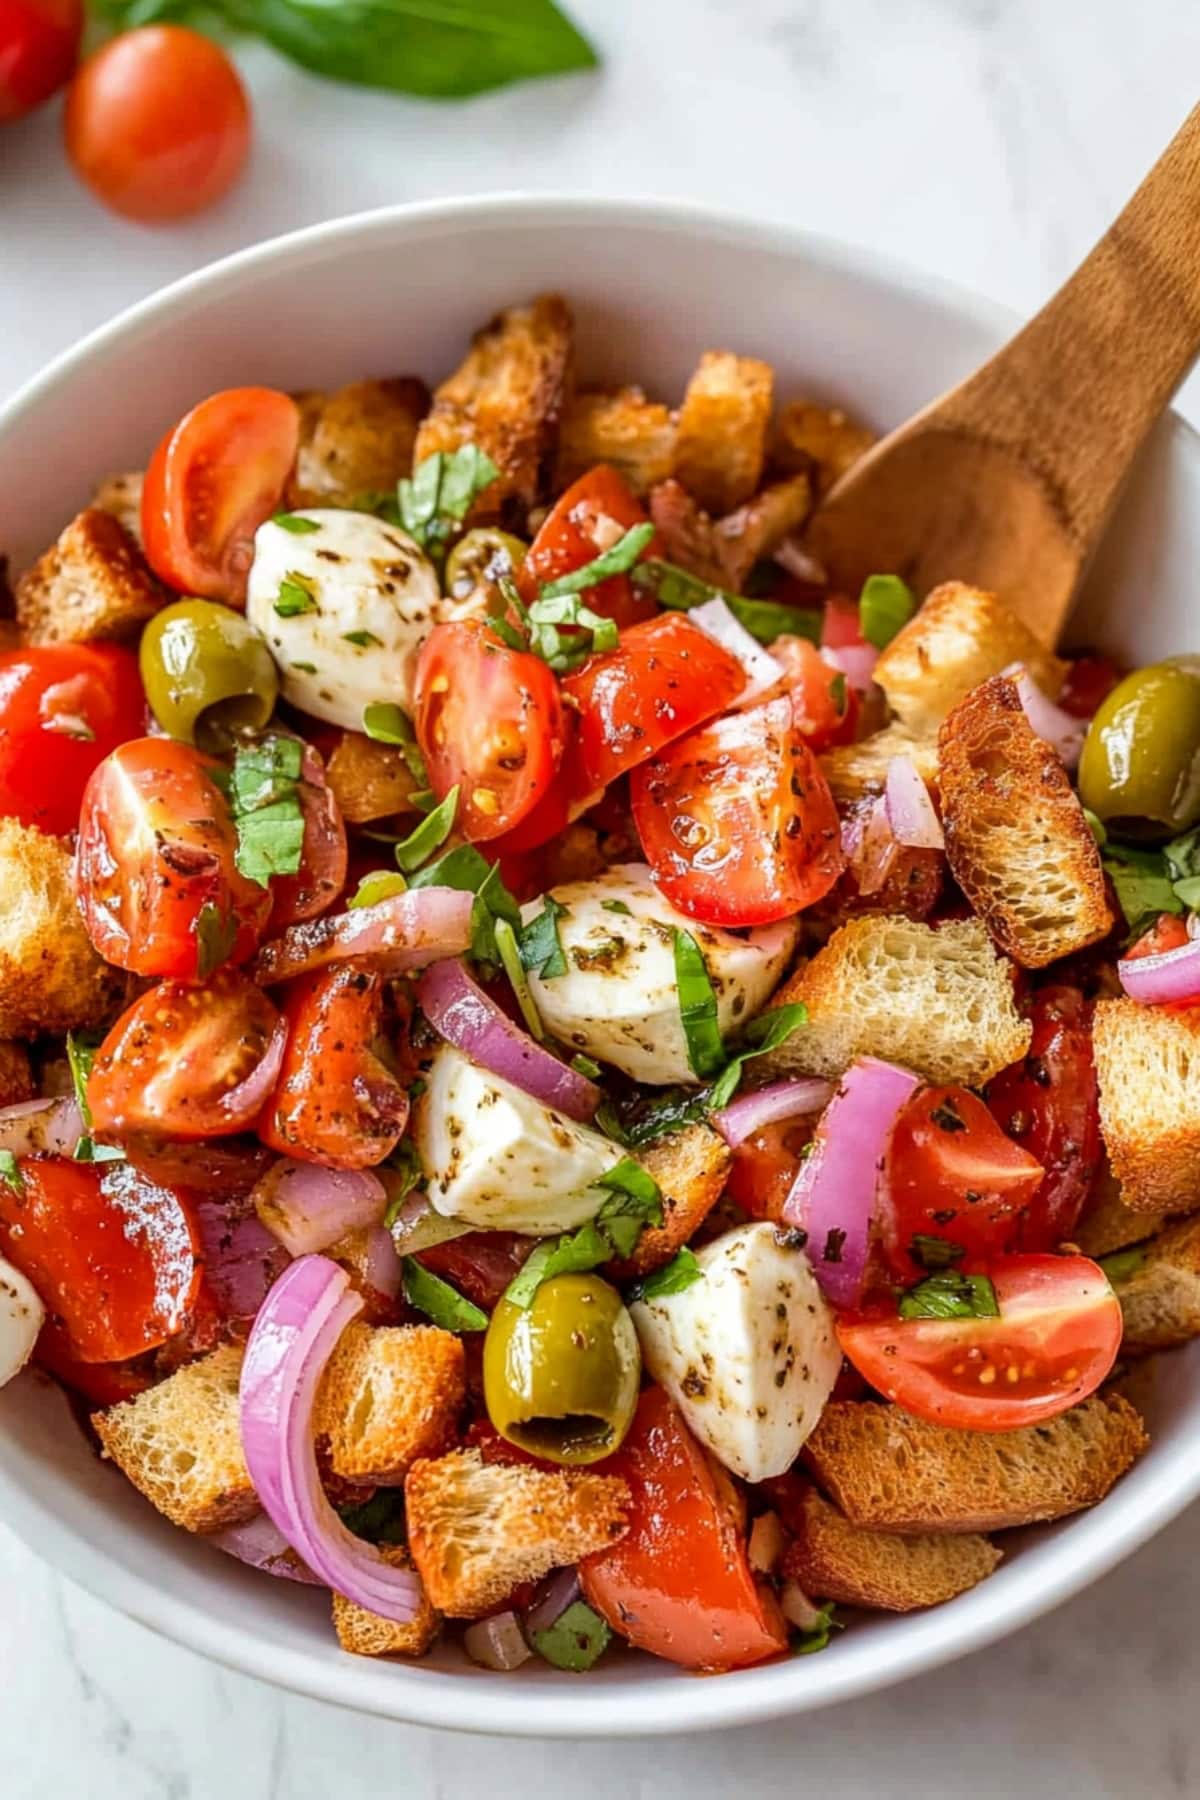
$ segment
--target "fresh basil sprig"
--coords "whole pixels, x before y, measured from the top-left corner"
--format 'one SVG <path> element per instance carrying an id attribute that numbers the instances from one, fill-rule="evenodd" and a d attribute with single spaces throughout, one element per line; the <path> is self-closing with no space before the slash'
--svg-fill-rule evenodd
<path id="1" fill-rule="evenodd" d="M 652 595 L 664 609 L 686 611 L 717 598 L 722 599 L 737 619 L 758 641 L 768 645 L 783 634 L 800 636 L 819 643 L 823 617 L 819 611 L 735 594 L 708 583 L 676 565 L 652 557 L 639 563 L 630 575 L 634 586 Z"/>
<path id="2" fill-rule="evenodd" d="M 542 1283 L 560 1274 L 588 1272 L 614 1257 L 630 1256 L 645 1225 L 663 1223 L 661 1193 L 650 1174 L 629 1158 L 623 1158 L 595 1184 L 609 1190 L 609 1196 L 593 1219 L 574 1232 L 538 1243 L 506 1290 L 505 1298 L 522 1309 L 529 1307 Z"/>
<path id="3" fill-rule="evenodd" d="M 676 926 L 673 930 L 673 947 L 677 994 L 689 1065 L 693 1073 L 701 1080 L 717 1075 L 727 1061 L 719 1024 L 717 1000 L 700 947 L 692 934 Z"/>
<path id="4" fill-rule="evenodd" d="M 411 476 L 398 483 L 397 497 L 401 525 L 417 543 L 429 551 L 443 551 L 451 539 L 458 534 L 474 499 L 495 480 L 501 471 L 487 454 L 471 442 L 452 452 L 436 452 L 422 459 Z"/>
<path id="5" fill-rule="evenodd" d="M 487 1328 L 489 1316 L 449 1283 L 426 1269 L 414 1257 L 404 1257 L 401 1262 L 404 1295 L 409 1304 L 421 1311 L 437 1325 L 449 1331 L 481 1331 Z"/>
<path id="6" fill-rule="evenodd" d="M 295 875 L 300 868 L 304 833 L 304 818 L 298 792 L 304 747 L 298 739 L 273 735 L 237 751 L 228 784 L 228 795 L 237 831 L 236 867 L 243 876 L 266 888 L 272 875 Z"/>

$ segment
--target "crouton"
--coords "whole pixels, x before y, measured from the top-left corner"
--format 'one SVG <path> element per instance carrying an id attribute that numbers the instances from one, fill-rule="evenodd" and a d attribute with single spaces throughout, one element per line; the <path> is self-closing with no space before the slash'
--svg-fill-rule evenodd
<path id="1" fill-rule="evenodd" d="M 723 586 L 726 571 L 718 555 L 712 519 L 678 480 L 671 478 L 656 485 L 648 496 L 648 510 L 663 548 L 665 559 L 713 586 Z"/>
<path id="2" fill-rule="evenodd" d="M 410 1550 L 432 1604 L 448 1617 L 480 1617 L 508 1595 L 517 1584 L 538 1579 L 555 1567 L 573 1565 L 583 1556 L 611 1545 L 625 1534 L 630 1496 L 627 1484 L 619 1478 L 565 1469 L 548 1471 L 527 1466 L 486 1463 L 478 1450 L 461 1450 L 436 1460 L 418 1462 L 408 1474 L 405 1491 Z"/>
<path id="3" fill-rule="evenodd" d="M 411 800 L 419 785 L 412 774 L 401 748 L 372 739 L 359 732 L 343 731 L 326 761 L 326 780 L 347 823 L 359 824 L 401 813 L 417 812 Z"/>
<path id="4" fill-rule="evenodd" d="M 573 370 L 573 318 L 564 300 L 558 295 L 542 295 L 528 307 L 506 310 L 476 336 L 465 361 L 435 391 L 432 408 L 418 429 L 413 462 L 440 451 L 449 453 L 471 442 L 489 455 L 500 470 L 499 477 L 480 494 L 468 517 L 471 524 L 516 514 L 518 518 L 538 500 L 556 443 L 560 418 L 571 391 Z"/>
<path id="5" fill-rule="evenodd" d="M 429 391 L 423 382 L 413 377 L 356 381 L 328 395 L 302 413 L 302 433 L 294 474 L 288 490 L 289 504 L 311 506 L 351 506 L 372 492 L 391 492 L 400 478 L 410 473 L 419 421 L 429 407 Z"/>
<path id="6" fill-rule="evenodd" d="M 437 1636 L 441 1621 L 440 1616 L 423 1593 L 415 1619 L 403 1624 L 379 1616 L 334 1592 L 332 1599 L 332 1617 L 339 1644 L 350 1653 L 371 1657 L 395 1655 L 418 1657 L 426 1653 Z M 382 1559 L 392 1567 L 412 1567 L 411 1559 L 403 1546 L 382 1546 L 380 1552 Z"/>
<path id="7" fill-rule="evenodd" d="M 1058 752 L 1035 733 L 1023 709 L 1015 681 L 994 675 L 960 701 L 943 722 L 939 736 L 938 780 L 947 859 L 955 879 L 999 946 L 1025 968 L 1039 968 L 1103 939 L 1114 925 L 1097 844 Z"/>
<path id="8" fill-rule="evenodd" d="M 746 503 L 718 520 L 712 529 L 712 544 L 723 574 L 722 585 L 736 592 L 741 590 L 755 564 L 772 553 L 787 536 L 803 524 L 812 507 L 813 492 L 809 476 L 802 473 L 763 487 Z"/>
<path id="9" fill-rule="evenodd" d="M 918 736 L 932 735 L 952 708 L 974 687 L 1016 662 L 1023 663 L 1034 682 L 1052 698 L 1059 693 L 1067 666 L 1043 647 L 1016 614 L 993 594 L 960 582 L 947 582 L 933 589 L 916 615 L 881 653 L 873 673 L 893 713 L 908 730 Z"/>
<path id="10" fill-rule="evenodd" d="M 1109 1272 L 1121 1305 L 1124 1324 L 1122 1351 L 1127 1354 L 1143 1354 L 1180 1345 L 1200 1335 L 1200 1216 L 1193 1216 L 1172 1224 L 1131 1253 L 1127 1273 L 1113 1267 Z"/>
<path id="11" fill-rule="evenodd" d="M 648 401 L 640 388 L 628 387 L 613 393 L 589 393 L 576 396 L 566 408 L 561 422 L 555 480 L 556 488 L 565 488 L 597 464 L 608 464 L 618 470 L 636 494 L 644 494 L 671 475 L 675 454 L 677 430 L 675 417 L 664 404 Z"/>
<path id="12" fill-rule="evenodd" d="M 19 579 L 16 592 L 17 618 L 26 642 L 35 644 L 134 638 L 167 598 L 144 564 L 133 539 L 113 514 L 91 507 L 80 513 L 63 531 L 53 546 Z"/>
<path id="13" fill-rule="evenodd" d="M 0 1041 L 0 1107 L 6 1107 L 26 1102 L 37 1097 L 38 1089 L 33 1077 L 29 1054 L 24 1044 L 13 1041 Z"/>
<path id="14" fill-rule="evenodd" d="M 112 475 L 101 483 L 91 499 L 90 506 L 114 517 L 138 547 L 142 549 L 141 512 L 144 472 L 139 470 Z"/>
<path id="15" fill-rule="evenodd" d="M 852 1523 L 812 1488 L 807 1490 L 800 1505 L 801 1533 L 785 1552 L 781 1571 L 785 1579 L 796 1580 L 806 1594 L 848 1605 L 895 1612 L 908 1612 L 942 1603 L 978 1584 L 996 1568 L 1003 1554 L 979 1533 L 901 1535 L 895 1532 L 866 1530 Z"/>
<path id="16" fill-rule="evenodd" d="M 28 1038 L 94 1026 L 104 1021 L 120 992 L 124 979 L 97 955 L 87 935 L 73 889 L 71 856 L 62 842 L 10 817 L 0 819 L 0 1037 Z"/>
<path id="17" fill-rule="evenodd" d="M 713 515 L 727 513 L 749 498 L 759 486 L 764 464 L 773 393 L 773 369 L 762 361 L 724 351 L 704 352 L 688 385 L 679 415 L 674 474 L 701 505 Z"/>
<path id="18" fill-rule="evenodd" d="M 1102 1136 L 1126 1206 L 1137 1213 L 1190 1212 L 1200 1207 L 1200 1006 L 1181 1008 L 1143 1006 L 1128 997 L 1097 1001 L 1093 1023 L 1093 1045 L 1098 1083 Z"/>
<path id="19" fill-rule="evenodd" d="M 607 1273 L 617 1281 L 641 1276 L 666 1264 L 691 1237 L 720 1197 L 732 1163 L 732 1153 L 723 1139 L 706 1124 L 695 1123 L 654 1142 L 638 1152 L 638 1162 L 657 1182 L 662 1197 L 663 1225 L 645 1226 L 631 1257 L 608 1264 Z"/>
<path id="20" fill-rule="evenodd" d="M 822 754 L 818 760 L 839 806 L 882 792 L 890 763 L 897 754 L 909 757 L 927 785 L 936 791 L 937 773 L 937 747 L 935 738 L 914 738 L 901 726 L 893 724 L 853 744 L 835 747 Z"/>
<path id="21" fill-rule="evenodd" d="M 1081 1217 L 1072 1235 L 1072 1240 L 1083 1254 L 1093 1258 L 1100 1258 L 1139 1243 L 1159 1230 L 1166 1221 L 1166 1213 L 1136 1211 L 1125 1203 L 1119 1183 L 1106 1163 L 1097 1176 Z"/>
<path id="22" fill-rule="evenodd" d="M 850 419 L 843 411 L 803 401 L 791 401 L 781 408 L 771 440 L 770 457 L 773 466 L 786 473 L 811 473 L 817 493 L 823 496 L 875 443 L 876 435 L 867 428 Z"/>
<path id="23" fill-rule="evenodd" d="M 1016 1010 L 1010 966 L 997 953 L 979 921 L 952 921 L 936 928 L 895 915 L 866 917 L 843 924 L 813 958 L 794 973 L 774 997 L 773 1006 L 802 1001 L 808 1009 L 808 1024 L 761 1061 L 775 1074 L 802 1073 L 837 1078 L 856 1056 L 868 1055 L 902 1064 L 932 1082 L 979 1086 L 1027 1053 L 1032 1027 Z"/>
<path id="24" fill-rule="evenodd" d="M 399 1486 L 415 1460 L 439 1455 L 454 1441 L 458 1415 L 465 1397 L 464 1351 L 461 1339 L 432 1325 L 373 1327 L 355 1321 L 344 1330 L 323 1377 L 316 1406 L 314 1429 L 318 1443 L 327 1447 L 329 1465 L 335 1475 L 349 1482 Z"/>
<path id="25" fill-rule="evenodd" d="M 974 1533 L 1006 1529 L 1063 1517 L 1099 1502 L 1148 1445 L 1140 1414 L 1119 1395 L 1095 1395 L 1049 1421 L 1008 1432 L 991 1433 L 945 1428 L 881 1402 L 830 1402 L 802 1452 L 802 1458 L 853 1525 L 902 1533 Z"/>
<path id="26" fill-rule="evenodd" d="M 133 1484 L 168 1520 L 190 1532 L 210 1533 L 254 1517 L 261 1510 L 244 1458 L 239 1425 L 239 1384 L 243 1353 L 240 1346 L 226 1345 L 181 1368 L 164 1381 L 133 1399 L 91 1416 L 106 1458 L 113 1460 Z"/>

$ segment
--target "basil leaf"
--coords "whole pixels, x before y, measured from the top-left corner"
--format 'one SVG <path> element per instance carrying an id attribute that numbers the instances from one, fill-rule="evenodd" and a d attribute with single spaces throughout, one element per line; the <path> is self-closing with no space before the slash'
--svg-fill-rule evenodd
<path id="1" fill-rule="evenodd" d="M 931 1319 L 946 1320 L 999 1317 L 1000 1313 L 992 1281 L 983 1275 L 946 1271 L 932 1275 L 901 1296 L 899 1303 L 899 1315 L 902 1320 Z"/>
<path id="2" fill-rule="evenodd" d="M 92 1124 L 92 1117 L 87 1095 L 87 1085 L 101 1039 L 81 1033 L 68 1032 L 66 1038 L 66 1051 L 76 1101 L 85 1130 L 90 1131 Z"/>
<path id="3" fill-rule="evenodd" d="M 412 477 L 400 480 L 397 491 L 401 525 L 418 544 L 429 551 L 443 548 L 456 533 L 475 498 L 497 478 L 500 469 L 486 454 L 471 442 L 452 452 L 436 452 L 424 458 L 415 468 Z"/>
<path id="4" fill-rule="evenodd" d="M 548 894 L 544 897 L 542 911 L 521 927 L 518 936 L 521 961 L 525 969 L 545 979 L 560 977 L 568 972 L 567 961 L 560 940 L 558 921 L 568 910 Z"/>
<path id="5" fill-rule="evenodd" d="M 698 1078 L 705 1079 L 718 1073 L 727 1060 L 718 1022 L 718 1004 L 699 945 L 691 934 L 677 926 L 673 930 L 674 965 L 680 1013 L 686 1043 L 689 1066 Z"/>
<path id="6" fill-rule="evenodd" d="M 501 959 L 495 938 L 494 923 L 497 918 L 505 919 L 516 932 L 521 927 L 520 910 L 514 898 L 504 885 L 497 865 L 490 864 L 473 845 L 463 844 L 450 849 L 436 861 L 414 872 L 409 879 L 410 887 L 445 886 L 474 893 L 476 898 L 472 911 L 470 955 L 477 961 L 499 965 Z"/>
<path id="7" fill-rule="evenodd" d="M 363 715 L 363 730 L 369 738 L 401 749 L 409 773 L 422 790 L 428 787 L 429 776 L 423 755 L 418 745 L 411 721 L 399 706 L 389 702 L 373 702 L 365 707 Z M 417 798 L 415 794 L 410 797 L 415 804 Z"/>
<path id="8" fill-rule="evenodd" d="M 395 846 L 395 860 L 400 870 L 407 874 L 417 868 L 444 843 L 454 826 L 460 791 L 456 784 L 438 805 L 426 815 L 409 836 Z"/>
<path id="9" fill-rule="evenodd" d="M 301 864 L 305 822 L 297 798 L 290 801 L 280 801 L 237 816 L 238 838 L 235 862 L 240 873 L 265 888 L 273 875 L 291 875 L 297 873 Z"/>
<path id="10" fill-rule="evenodd" d="M 427 1315 L 436 1325 L 453 1332 L 469 1332 L 486 1330 L 489 1316 L 449 1283 L 427 1270 L 412 1256 L 402 1258 L 403 1292 L 408 1303 Z"/>
<path id="11" fill-rule="evenodd" d="M 806 1006 L 800 1001 L 772 1009 L 760 1015 L 745 1028 L 742 1039 L 753 1047 L 741 1051 L 731 1059 L 708 1094 L 707 1103 L 710 1109 L 719 1110 L 728 1104 L 739 1086 L 745 1062 L 778 1047 L 809 1021 Z"/>
<path id="12" fill-rule="evenodd" d="M 278 616 L 286 618 L 318 611 L 318 604 L 307 577 L 293 571 L 288 573 L 281 582 L 277 597 L 272 608 Z"/>
<path id="13" fill-rule="evenodd" d="M 349 1531 L 368 1542 L 401 1545 L 407 1542 L 403 1488 L 380 1488 L 367 1502 L 338 1509 L 340 1519 Z"/>
<path id="14" fill-rule="evenodd" d="M 1185 903 L 1176 895 L 1163 852 L 1117 844 L 1109 841 L 1102 855 L 1103 866 L 1111 880 L 1128 927 L 1133 934 L 1138 935 L 1142 927 L 1158 918 L 1163 913 L 1181 914 Z"/>
<path id="15" fill-rule="evenodd" d="M 873 575 L 867 578 L 861 591 L 859 606 L 860 633 L 866 642 L 881 651 L 887 647 L 900 630 L 916 613 L 918 604 L 916 596 L 900 576 L 893 575 Z"/>
<path id="16" fill-rule="evenodd" d="M 310 534 L 321 530 L 320 522 L 297 513 L 281 512 L 273 516 L 272 522 L 289 533 L 300 535 Z"/>
<path id="17" fill-rule="evenodd" d="M 671 1261 L 635 1284 L 628 1292 L 627 1299 L 647 1301 L 668 1296 L 685 1290 L 703 1277 L 703 1272 L 692 1250 L 684 1245 Z"/>
<path id="18" fill-rule="evenodd" d="M 530 610 L 530 618 L 537 622 L 536 609 L 545 603 L 560 597 L 580 594 L 611 576 L 628 572 L 638 560 L 643 550 L 654 536 L 655 527 L 649 520 L 630 528 L 610 547 L 592 560 L 550 582 L 541 585 L 538 600 Z M 545 622 L 555 622 L 551 616 Z"/>
<path id="19" fill-rule="evenodd" d="M 593 1666 L 611 1641 L 611 1631 L 607 1623 L 584 1600 L 576 1600 L 550 1626 L 531 1634 L 530 1640 L 536 1652 L 555 1667 L 569 1672 L 585 1672 Z"/>
<path id="20" fill-rule="evenodd" d="M 632 916 L 631 908 L 624 902 L 618 899 L 611 899 L 600 902 L 602 909 L 617 914 Z"/>
<path id="21" fill-rule="evenodd" d="M 1145 1246 L 1134 1246 L 1098 1259 L 1098 1263 L 1111 1285 L 1115 1286 L 1131 1278 L 1144 1266 L 1147 1254 Z"/>
<path id="22" fill-rule="evenodd" d="M 818 1620 L 816 1624 L 800 1634 L 794 1641 L 792 1647 L 794 1655 L 802 1655 L 816 1653 L 828 1647 L 833 1631 L 845 1628 L 835 1617 L 835 1603 L 830 1601 L 818 1610 Z"/>
<path id="23" fill-rule="evenodd" d="M 20 1193 L 24 1190 L 25 1182 L 15 1155 L 11 1150 L 3 1149 L 0 1153 L 0 1181 Z"/>
<path id="24" fill-rule="evenodd" d="M 402 874 L 386 870 L 371 871 L 361 879 L 355 892 L 346 904 L 349 910 L 375 905 L 406 891 L 409 885 Z"/>
<path id="25" fill-rule="evenodd" d="M 540 1042 L 545 1038 L 545 1032 L 535 1000 L 529 986 L 518 943 L 517 935 L 509 921 L 501 917 L 492 919 L 492 930 L 495 944 L 501 965 L 508 978 L 527 1028 L 533 1037 Z"/>
<path id="26" fill-rule="evenodd" d="M 610 1192 L 594 1219 L 573 1232 L 537 1245 L 507 1289 L 504 1297 L 520 1308 L 528 1308 L 542 1282 L 560 1274 L 586 1272 L 615 1257 L 627 1257 L 632 1251 L 646 1223 L 662 1223 L 661 1193 L 652 1177 L 630 1158 L 624 1158 L 594 1184 Z"/>
<path id="27" fill-rule="evenodd" d="M 560 1274 L 588 1272 L 609 1259 L 613 1253 L 611 1245 L 593 1220 L 572 1233 L 538 1243 L 505 1291 L 504 1298 L 523 1310 L 529 1306 L 542 1282 Z"/>
<path id="28" fill-rule="evenodd" d="M 654 1101 L 640 1103 L 631 1118 L 620 1121 L 621 1140 L 631 1148 L 637 1148 L 695 1123 L 705 1122 L 710 1097 L 706 1093 L 677 1089 Z"/>
<path id="29" fill-rule="evenodd" d="M 570 1066 L 577 1072 L 592 1080 L 599 1080 L 603 1072 L 600 1065 L 588 1056 L 582 1053 L 578 1053 L 571 1058 Z"/>
<path id="30" fill-rule="evenodd" d="M 948 1269 L 965 1255 L 965 1246 L 936 1235 L 916 1233 L 909 1244 L 910 1255 L 925 1269 L 932 1271 Z"/>
<path id="31" fill-rule="evenodd" d="M 381 1174 L 388 1196 L 388 1202 L 382 1223 L 390 1231 L 396 1220 L 404 1201 L 412 1190 L 425 1182 L 424 1171 L 414 1145 L 410 1139 L 402 1138 L 381 1167 Z"/>
<path id="32" fill-rule="evenodd" d="M 341 634 L 343 641 L 360 648 L 375 647 L 380 647 L 383 641 L 367 629 L 359 629 L 346 632 Z"/>
<path id="33" fill-rule="evenodd" d="M 213 902 L 209 901 L 202 905 L 194 923 L 194 932 L 197 942 L 197 977 L 200 982 L 206 981 L 216 968 L 223 964 L 229 956 L 237 936 L 237 922 L 232 913 L 224 912 Z"/>
<path id="34" fill-rule="evenodd" d="M 665 609 L 686 611 L 715 598 L 722 599 L 742 625 L 760 642 L 768 644 L 784 634 L 802 636 L 815 643 L 819 642 L 822 628 L 822 614 L 814 609 L 795 607 L 764 599 L 756 599 L 732 593 L 706 582 L 677 566 L 658 559 L 646 559 L 630 573 L 634 586 L 652 594 Z"/>

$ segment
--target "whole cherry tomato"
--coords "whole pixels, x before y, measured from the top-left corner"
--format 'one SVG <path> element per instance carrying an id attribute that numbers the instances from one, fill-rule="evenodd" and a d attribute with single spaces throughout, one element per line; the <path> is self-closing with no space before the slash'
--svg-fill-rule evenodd
<path id="1" fill-rule="evenodd" d="M 77 58 L 84 18 L 82 0 L 0 0 L 0 123 L 17 118 L 41 105 L 69 79 Z"/>
<path id="2" fill-rule="evenodd" d="M 106 644 L 66 644 L 31 647 L 0 654 L 0 813 L 58 836 L 76 829 L 85 787 L 96 766 L 117 746 L 145 730 L 145 702 L 135 656 L 128 649 Z"/>

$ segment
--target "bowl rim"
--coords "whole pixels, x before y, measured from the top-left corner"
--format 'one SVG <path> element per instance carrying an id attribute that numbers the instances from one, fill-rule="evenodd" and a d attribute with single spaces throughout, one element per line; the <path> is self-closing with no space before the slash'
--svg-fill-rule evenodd
<path id="1" fill-rule="evenodd" d="M 897 1684 L 999 1640 L 1087 1587 L 1148 1540 L 1200 1493 L 1200 1460 L 1176 1442 L 1142 1478 L 1127 1476 L 1139 1498 L 1112 1518 L 1105 1507 L 1076 1516 L 1039 1558 L 1031 1577 L 1002 1588 L 999 1603 L 987 1608 L 961 1596 L 955 1621 L 943 1607 L 905 1618 L 906 1655 L 833 1656 L 805 1662 L 802 1682 L 787 1659 L 709 1681 L 679 1671 L 651 1682 L 576 1683 L 571 1677 L 535 1688 L 470 1679 L 458 1673 L 348 1657 L 341 1664 L 319 1660 L 306 1650 L 261 1640 L 239 1622 L 165 1591 L 120 1558 L 91 1544 L 0 1467 L 0 1519 L 43 1559 L 98 1599 L 168 1639 L 246 1675 L 349 1710 L 424 1726 L 518 1736 L 593 1738 L 663 1735 L 747 1725 L 816 1709 Z M 890 256 L 778 221 L 758 220 L 698 203 L 656 198 L 508 191 L 374 208 L 278 235 L 195 270 L 125 309 L 55 357 L 0 405 L 0 435 L 5 435 L 78 370 L 184 304 L 191 308 L 268 264 L 304 259 L 343 241 L 413 229 L 473 230 L 517 223 L 547 227 L 622 224 L 776 252 L 945 306 L 1002 335 L 1020 321 L 1013 310 Z M 1166 415 L 1173 433 L 1200 438 L 1173 410 Z"/>

